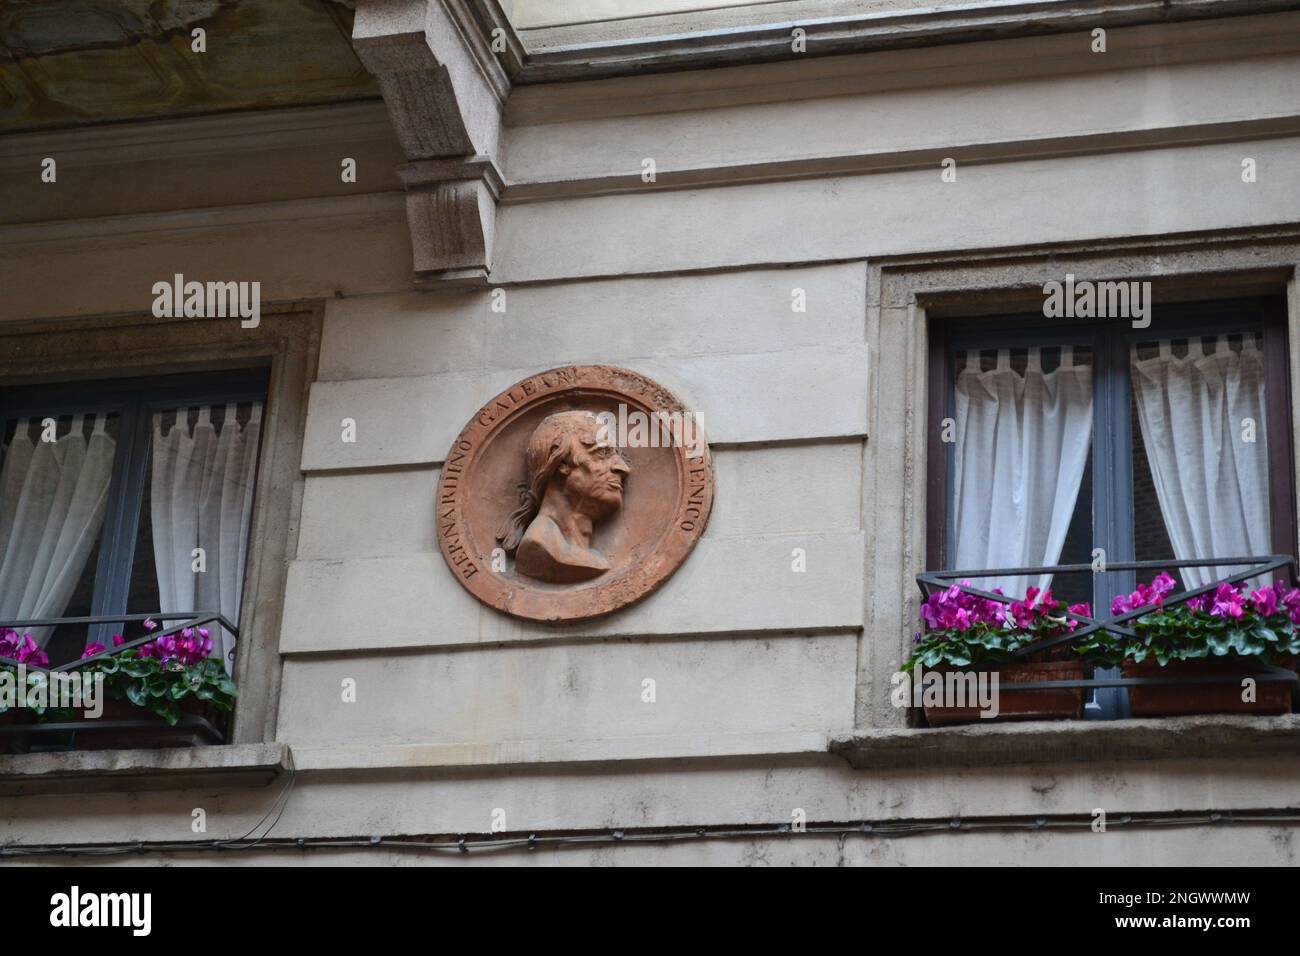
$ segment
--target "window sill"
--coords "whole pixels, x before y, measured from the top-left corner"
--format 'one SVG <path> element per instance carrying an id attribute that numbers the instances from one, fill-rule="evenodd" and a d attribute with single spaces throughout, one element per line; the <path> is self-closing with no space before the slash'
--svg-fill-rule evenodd
<path id="1" fill-rule="evenodd" d="M 167 790 L 203 787 L 223 789 L 266 787 L 292 768 L 289 747 L 281 742 L 184 748 L 60 752 L 0 756 L 0 797 L 46 794 Z"/>
<path id="2" fill-rule="evenodd" d="M 861 729 L 832 738 L 830 749 L 858 769 L 930 768 L 952 769 L 1015 765 L 1201 758 L 1269 758 L 1300 753 L 1300 714 L 1269 717 L 1216 715 L 1104 721 L 997 722 L 928 729 Z"/>

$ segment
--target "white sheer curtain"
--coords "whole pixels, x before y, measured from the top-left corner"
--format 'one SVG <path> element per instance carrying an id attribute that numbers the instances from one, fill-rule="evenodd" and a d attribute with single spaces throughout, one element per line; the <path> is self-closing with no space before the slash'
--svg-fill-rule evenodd
<path id="1" fill-rule="evenodd" d="M 1239 352 L 1231 349 L 1226 336 L 1220 336 L 1208 350 L 1199 338 L 1190 340 L 1185 357 L 1174 356 L 1170 341 L 1161 341 L 1156 356 L 1133 360 L 1134 392 L 1141 432 L 1164 522 L 1177 560 L 1234 555 L 1265 555 L 1271 553 L 1267 468 L 1265 387 L 1263 357 L 1252 336 L 1246 335 Z M 1208 584 L 1240 568 L 1183 568 L 1183 582 L 1192 588 Z M 1250 582 L 1258 587 L 1263 578 Z"/>
<path id="2" fill-rule="evenodd" d="M 1039 348 L 1030 349 L 1023 375 L 1011 367 L 1009 350 L 999 350 L 995 369 L 981 372 L 979 352 L 969 352 L 956 380 L 955 547 L 953 566 L 963 569 L 1002 568 L 1056 564 L 1060 557 L 1086 465 L 1092 430 L 1092 368 L 1074 362 L 1072 348 L 1063 348 L 1058 368 L 1044 372 Z M 1036 578 L 1012 577 L 983 578 L 973 583 L 988 589 L 1001 587 L 1008 596 L 1023 597 L 1030 582 L 1046 589 L 1052 576 L 1042 575 Z"/>
<path id="3" fill-rule="evenodd" d="M 0 619 L 61 617 L 79 582 L 103 524 L 115 450 L 115 441 L 105 430 L 106 416 L 91 414 L 92 428 L 88 439 L 85 434 L 85 415 L 74 416 L 69 431 L 54 441 L 31 441 L 29 419 L 20 419 L 0 470 Z M 30 628 L 31 635 L 43 647 L 53 628 Z"/>
<path id="4" fill-rule="evenodd" d="M 163 613 L 218 610 L 233 623 L 238 621 L 255 476 L 262 404 L 254 403 L 248 422 L 241 428 L 236 420 L 236 405 L 227 405 L 219 434 L 213 422 L 210 405 L 197 408 L 197 423 L 190 429 L 188 408 L 178 409 L 175 424 L 164 433 L 161 413 L 154 416 L 151 488 L 151 511 L 154 552 L 159 584 L 160 608 Z M 233 664 L 234 635 L 213 625 L 214 656 L 221 656 L 229 672 Z M 205 571 L 194 571 L 194 549 L 204 549 Z"/>

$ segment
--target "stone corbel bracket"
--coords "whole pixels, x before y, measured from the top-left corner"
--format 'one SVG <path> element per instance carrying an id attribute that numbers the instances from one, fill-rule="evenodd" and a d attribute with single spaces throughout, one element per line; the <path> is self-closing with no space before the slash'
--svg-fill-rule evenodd
<path id="1" fill-rule="evenodd" d="M 501 192 L 501 178 L 494 165 L 485 158 L 476 156 L 468 160 L 427 159 L 401 165 L 397 170 L 405 187 L 408 224 L 412 241 L 416 284 L 419 288 L 485 284 L 490 273 L 496 204 Z"/>
<path id="2" fill-rule="evenodd" d="M 511 84 L 477 25 L 466 0 L 358 0 L 352 42 L 366 69 L 377 77 L 396 132 L 409 162 L 398 169 L 407 194 L 407 215 L 413 249 L 415 284 L 422 288 L 486 284 L 490 276 L 496 202 L 502 189 L 499 156 L 502 112 Z"/>

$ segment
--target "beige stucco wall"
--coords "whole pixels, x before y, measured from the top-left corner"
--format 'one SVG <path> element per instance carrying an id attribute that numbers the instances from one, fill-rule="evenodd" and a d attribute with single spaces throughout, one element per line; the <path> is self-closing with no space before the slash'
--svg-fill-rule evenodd
<path id="1" fill-rule="evenodd" d="M 292 746 L 300 775 L 276 836 L 328 837 L 488 832 L 500 808 L 508 831 L 788 824 L 797 808 L 816 822 L 1142 813 L 1297 809 L 1297 757 L 1088 763 L 1049 759 L 1032 767 L 856 769 L 826 751 L 829 739 L 866 726 L 903 726 L 883 696 L 911 626 L 914 600 L 898 591 L 924 558 L 899 542 L 924 530 L 917 463 L 895 468 L 924 408 L 923 312 L 881 299 L 879 262 L 976 250 L 1031 257 L 1038 246 L 1122 240 L 1138 252 L 1159 239 L 1300 224 L 1300 53 L 1259 44 L 1255 56 L 1061 73 L 1042 65 L 1040 41 L 1006 41 L 1038 74 L 950 85 L 907 52 L 885 80 L 878 59 L 835 65 L 748 67 L 745 72 L 526 91 L 503 134 L 508 186 L 497 212 L 493 285 L 506 293 L 498 312 L 490 289 L 412 293 L 403 199 L 378 172 L 354 193 L 245 204 L 233 182 L 223 204 L 203 211 L 123 211 L 116 218 L 0 226 L 5 319 L 142 311 L 152 282 L 172 274 L 262 280 L 264 299 L 324 301 L 323 340 L 304 433 L 302 514 L 294 529 L 279 646 L 284 659 L 276 738 Z M 583 362 L 623 365 L 657 378 L 700 414 L 715 452 L 718 503 L 700 546 L 670 582 L 639 605 L 592 624 L 553 628 L 514 620 L 480 606 L 448 572 L 434 543 L 433 492 L 450 441 L 483 401 L 518 379 L 556 365 Z M 822 837 L 703 841 L 688 846 L 556 852 L 544 862 L 1230 863 L 1292 862 L 1292 827 L 1279 825 L 1111 833 L 941 834 L 903 840 Z M 192 808 L 208 810 L 208 836 L 240 836 L 272 803 L 274 789 L 3 799 L 0 843 L 189 838 Z M 939 159 L 959 155 L 957 183 L 940 182 Z M 643 159 L 654 158 L 661 182 L 639 183 Z M 1257 160 L 1258 182 L 1241 182 L 1242 158 Z M 643 679 L 656 681 L 657 703 L 641 701 Z M 697 95 L 675 100 L 664 91 L 675 81 Z M 342 419 L 356 421 L 356 442 L 342 442 Z M 807 572 L 792 569 L 793 549 L 806 551 Z M 602 116 L 583 110 L 583 95 L 599 98 Z M 346 678 L 357 682 L 355 704 L 340 693 Z M 790 308 L 796 289 L 806 295 L 806 313 Z M 490 859 L 539 859 L 517 850 Z"/>

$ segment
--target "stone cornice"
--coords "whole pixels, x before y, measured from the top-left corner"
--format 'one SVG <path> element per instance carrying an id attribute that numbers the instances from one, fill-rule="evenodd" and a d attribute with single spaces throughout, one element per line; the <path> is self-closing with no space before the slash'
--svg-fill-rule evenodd
<path id="1" fill-rule="evenodd" d="M 69 157 L 88 164 L 118 164 L 145 159 L 189 160 L 221 150 L 244 153 L 275 149 L 326 146 L 363 139 L 390 140 L 393 132 L 383 104 L 376 98 L 349 103 L 280 108 L 257 111 L 236 111 L 155 121 L 119 123 L 63 129 L 28 131 L 0 136 L 0 171 L 29 169 L 33 160 L 46 156 Z"/>
<path id="2" fill-rule="evenodd" d="M 1081 31 L 1285 11 L 1300 9 L 1297 0 L 987 0 L 958 6 L 930 7 L 842 16 L 826 16 L 729 27 L 701 27 L 684 32 L 572 43 L 555 43 L 566 28 L 529 30 L 526 42 L 509 45 L 498 55 L 515 85 L 633 76 L 647 73 L 716 67 Z M 510 28 L 497 0 L 471 0 L 480 26 Z M 803 29 L 807 53 L 792 51 L 792 30 Z"/>
<path id="3" fill-rule="evenodd" d="M 503 180 L 502 143 L 507 101 L 513 122 L 554 121 L 590 110 L 607 115 L 642 112 L 678 93 L 685 98 L 678 107 L 731 104 L 756 94 L 767 98 L 832 95 L 848 80 L 813 64 L 844 62 L 867 71 L 869 83 L 886 87 L 928 82 L 973 82 L 981 77 L 1093 70 L 1180 58 L 1235 55 L 1215 43 L 1248 44 L 1272 18 L 1257 16 L 1300 10 L 1300 0 L 989 0 L 957 6 L 814 18 L 563 45 L 543 45 L 545 30 L 530 30 L 522 40 L 494 0 L 358 0 L 353 42 L 366 67 L 377 76 L 397 134 L 410 164 L 403 173 L 417 287 L 488 282 L 491 272 L 494 223 Z M 824 156 L 825 169 L 788 168 L 782 162 L 740 171 L 742 182 L 885 168 L 904 168 L 934 157 Z M 506 188 L 508 202 L 617 191 L 637 186 L 615 175 L 606 182 L 541 182 Z M 1087 61 L 1090 50 L 1063 34 L 1081 34 L 1098 27 L 1136 27 L 1113 39 L 1118 55 Z M 683 168 L 659 188 L 676 188 L 735 181 L 734 174 Z M 978 54 L 972 64 L 952 64 L 936 79 L 932 59 L 951 61 L 942 49 L 961 42 Z M 1116 148 L 1118 141 L 1041 143 L 1048 153 Z M 1231 133 L 1255 137 L 1293 131 L 1275 122 Z M 1022 156 L 1022 144 L 981 158 L 995 162 Z M 798 26 L 805 32 L 806 54 L 791 50 L 791 31 Z M 1202 41 L 1190 54 L 1178 52 L 1182 32 Z M 760 69 L 779 71 L 761 84 L 751 74 Z M 1178 23 L 1227 19 L 1222 26 Z M 1032 37 L 1005 45 L 981 41 Z M 783 75 L 792 70 L 810 70 L 807 77 Z"/>

